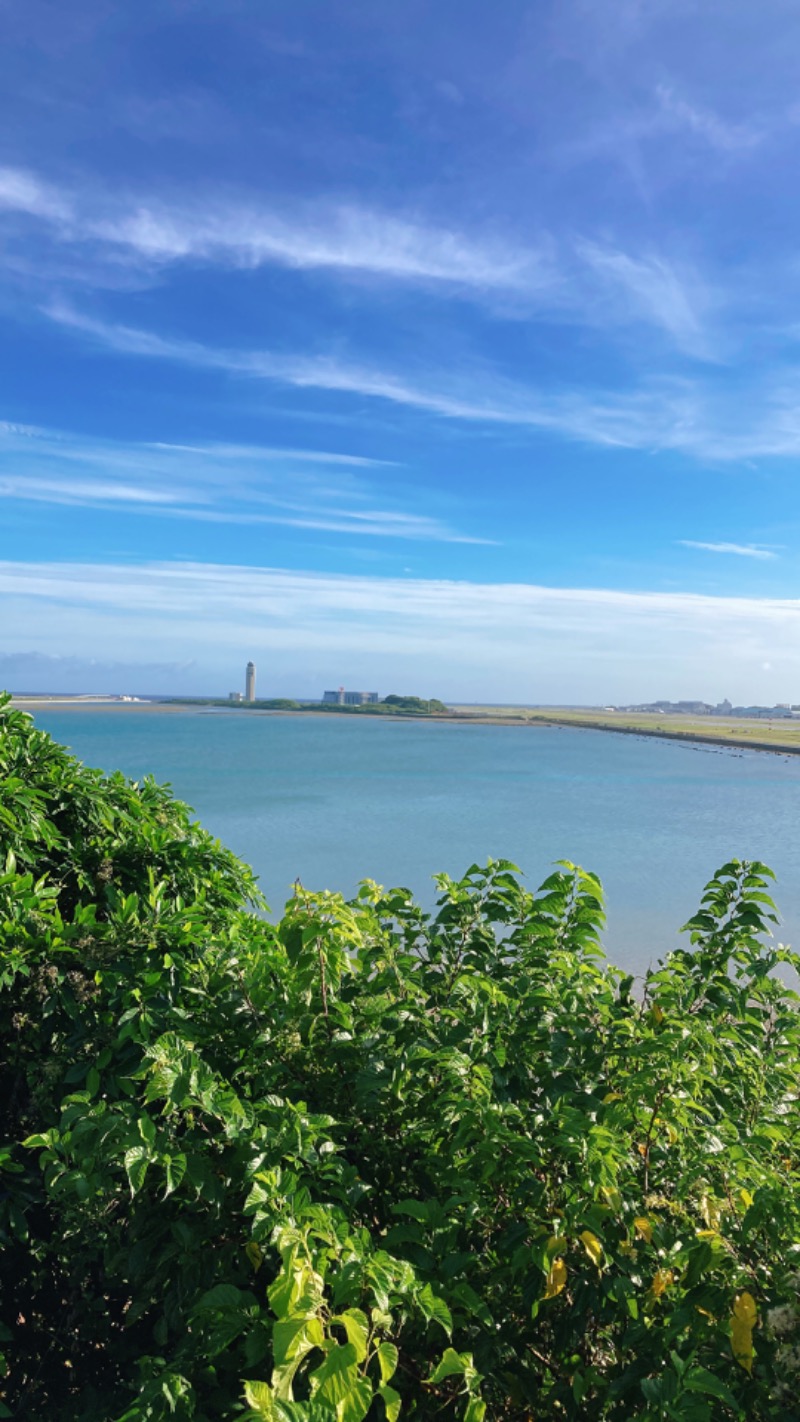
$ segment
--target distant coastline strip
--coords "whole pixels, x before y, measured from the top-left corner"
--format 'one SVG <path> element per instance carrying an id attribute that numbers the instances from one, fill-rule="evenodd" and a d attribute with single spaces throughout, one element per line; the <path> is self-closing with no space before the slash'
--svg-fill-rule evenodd
<path id="1" fill-rule="evenodd" d="M 381 716 L 386 721 L 508 727 L 550 727 L 611 732 L 618 734 L 670 740 L 698 746 L 717 746 L 728 749 L 763 751 L 784 755 L 800 755 L 800 723 L 762 724 L 752 718 L 733 726 L 710 721 L 707 728 L 692 720 L 688 726 L 643 725 L 639 720 L 623 722 L 620 716 L 525 707 L 487 708 L 456 707 L 443 712 L 420 713 L 392 707 L 393 714 Z M 12 705 L 27 712 L 75 710 L 90 712 L 110 710 L 135 713 L 214 714 L 277 716 L 375 716 L 376 708 L 368 706 L 355 707 L 306 705 L 291 709 L 200 699 L 129 700 L 124 702 L 108 697 L 32 696 L 12 696 Z M 794 731 L 796 735 L 791 741 L 781 738 Z"/>

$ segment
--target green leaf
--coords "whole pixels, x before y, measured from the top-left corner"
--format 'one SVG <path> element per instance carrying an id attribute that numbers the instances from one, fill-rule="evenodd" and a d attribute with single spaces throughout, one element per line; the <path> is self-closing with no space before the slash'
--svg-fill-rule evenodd
<path id="1" fill-rule="evenodd" d="M 246 1381 L 244 1385 L 244 1392 L 245 1400 L 250 1408 L 265 1422 L 274 1422 L 276 1415 L 272 1390 L 266 1382 L 255 1380 L 257 1381 Z"/>
<path id="2" fill-rule="evenodd" d="M 733 1411 L 738 1412 L 739 1404 L 731 1391 L 722 1380 L 717 1377 L 704 1367 L 695 1364 L 683 1377 L 683 1384 L 688 1390 L 717 1398 Z"/>
<path id="3" fill-rule="evenodd" d="M 426 1381 L 431 1384 L 437 1384 L 449 1376 L 462 1375 L 469 1371 L 474 1371 L 472 1353 L 457 1353 L 452 1347 L 448 1347 L 444 1352 L 440 1361 L 432 1374 Z"/>
<path id="4" fill-rule="evenodd" d="M 36 1133 L 25 1138 L 22 1142 L 23 1147 L 34 1149 L 49 1149 L 53 1144 L 51 1133 Z"/>
<path id="5" fill-rule="evenodd" d="M 195 1312 L 206 1312 L 221 1309 L 237 1309 L 242 1306 L 243 1298 L 242 1291 L 234 1285 L 226 1283 L 221 1283 L 214 1286 L 203 1294 L 195 1306 Z"/>
<path id="6" fill-rule="evenodd" d="M 401 1398 L 399 1393 L 391 1387 L 385 1384 L 380 1384 L 377 1389 L 378 1395 L 382 1398 L 384 1403 L 387 1422 L 397 1422 L 401 1409 Z"/>
<path id="7" fill-rule="evenodd" d="M 177 1154 L 164 1160 L 167 1185 L 165 1197 L 179 1187 L 186 1173 L 187 1162 L 185 1154 Z"/>
<path id="8" fill-rule="evenodd" d="M 353 1345 L 349 1343 L 344 1345 L 334 1344 L 329 1350 L 323 1363 L 311 1375 L 311 1381 L 315 1388 L 315 1395 L 325 1402 L 337 1406 L 351 1393 L 358 1379 L 356 1364 L 356 1351 Z"/>
<path id="9" fill-rule="evenodd" d="M 367 1355 L 369 1327 L 366 1315 L 361 1310 L 351 1309 L 333 1317 L 330 1323 L 342 1325 L 346 1331 L 348 1341 L 355 1347 L 357 1363 L 363 1362 Z"/>
<path id="10" fill-rule="evenodd" d="M 127 1174 L 132 1196 L 136 1195 L 142 1188 L 147 1171 L 150 1156 L 148 1147 L 143 1145 L 133 1147 L 127 1150 L 124 1157 L 124 1165 Z"/>
<path id="11" fill-rule="evenodd" d="M 395 1214 L 405 1215 L 423 1223 L 427 1222 L 430 1216 L 430 1207 L 428 1203 L 409 1199 L 405 1199 L 398 1202 L 392 1206 L 392 1212 Z"/>
<path id="12" fill-rule="evenodd" d="M 192 1388 L 190 1382 L 182 1375 L 170 1372 L 161 1379 L 161 1392 L 166 1399 L 170 1412 L 175 1412 L 180 1401 L 192 1397 Z"/>
<path id="13" fill-rule="evenodd" d="M 372 1402 L 373 1394 L 372 1386 L 369 1380 L 363 1377 L 357 1377 L 351 1389 L 336 1407 L 336 1414 L 337 1422 L 361 1422 L 368 1412 Z"/>
<path id="14" fill-rule="evenodd" d="M 486 1411 L 486 1404 L 481 1398 L 473 1397 L 469 1401 L 465 1410 L 464 1417 L 464 1422 L 483 1422 Z"/>
<path id="15" fill-rule="evenodd" d="M 425 1284 L 417 1295 L 417 1301 L 424 1316 L 428 1321 L 436 1321 L 450 1337 L 452 1333 L 452 1319 L 449 1309 L 443 1300 L 434 1294 L 429 1284 Z"/>
<path id="16" fill-rule="evenodd" d="M 398 1348 L 389 1341 L 382 1341 L 376 1350 L 376 1354 L 379 1363 L 382 1383 L 387 1383 L 391 1378 L 396 1370 L 398 1362 Z"/>
<path id="17" fill-rule="evenodd" d="M 273 1327 L 273 1352 L 276 1369 L 297 1360 L 315 1348 L 323 1348 L 325 1340 L 324 1333 L 319 1319 L 312 1317 L 276 1321 Z"/>
<path id="18" fill-rule="evenodd" d="M 138 1129 L 143 1141 L 149 1145 L 154 1144 L 156 1137 L 156 1128 L 154 1123 L 150 1116 L 143 1115 L 138 1118 L 137 1125 Z"/>

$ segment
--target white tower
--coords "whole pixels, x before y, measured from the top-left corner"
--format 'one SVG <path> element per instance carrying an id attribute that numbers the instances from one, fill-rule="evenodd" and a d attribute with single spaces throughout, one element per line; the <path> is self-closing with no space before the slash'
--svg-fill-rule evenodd
<path id="1" fill-rule="evenodd" d="M 254 702 L 256 698 L 255 690 L 256 688 L 256 668 L 254 662 L 248 661 L 246 669 L 246 681 L 245 698 L 247 702 Z"/>

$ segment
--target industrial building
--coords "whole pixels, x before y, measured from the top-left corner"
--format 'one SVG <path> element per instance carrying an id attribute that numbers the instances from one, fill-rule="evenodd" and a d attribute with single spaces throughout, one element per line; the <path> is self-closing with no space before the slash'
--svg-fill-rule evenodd
<path id="1" fill-rule="evenodd" d="M 254 662 L 248 661 L 246 669 L 246 676 L 245 699 L 248 702 L 254 702 L 256 698 L 256 668 Z"/>
<path id="2" fill-rule="evenodd" d="M 378 692 L 348 691 L 341 687 L 336 690 L 324 692 L 322 700 L 324 704 L 333 704 L 355 706 L 379 703 L 380 698 Z"/>

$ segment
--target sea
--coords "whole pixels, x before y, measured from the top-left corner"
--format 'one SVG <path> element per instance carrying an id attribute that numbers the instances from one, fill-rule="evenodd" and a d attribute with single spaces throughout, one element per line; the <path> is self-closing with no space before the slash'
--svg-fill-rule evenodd
<path id="1" fill-rule="evenodd" d="M 306 888 L 354 893 L 361 878 L 408 887 L 429 910 L 435 903 L 434 873 L 462 874 L 471 864 L 504 857 L 514 862 L 534 889 L 561 859 L 572 861 L 599 875 L 606 891 L 606 952 L 624 970 L 640 974 L 681 941 L 680 927 L 696 909 L 707 879 L 730 858 L 761 859 L 774 870 L 781 921 L 776 938 L 800 948 L 800 758 L 581 729 L 229 712 L 87 707 L 35 711 L 35 721 L 90 765 L 167 782 L 204 825 L 253 867 L 275 917 L 299 879 Z"/>

